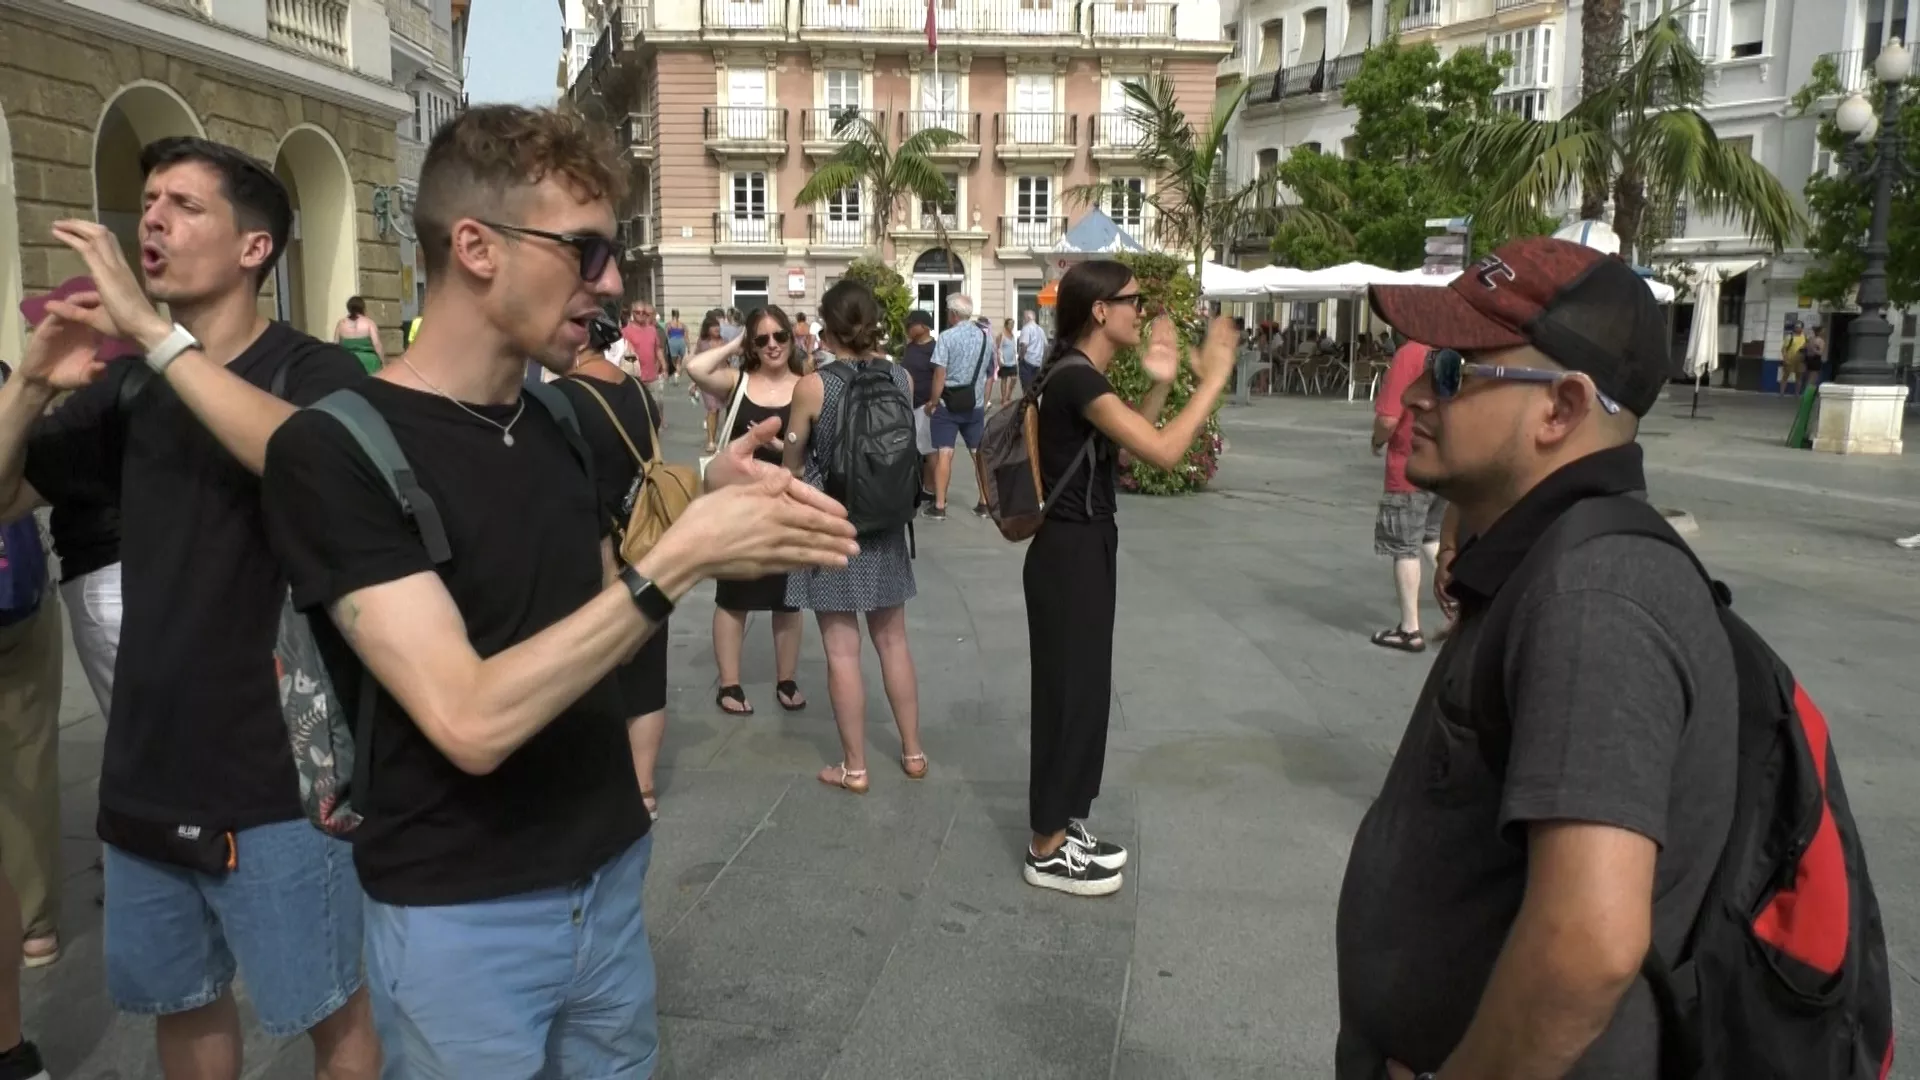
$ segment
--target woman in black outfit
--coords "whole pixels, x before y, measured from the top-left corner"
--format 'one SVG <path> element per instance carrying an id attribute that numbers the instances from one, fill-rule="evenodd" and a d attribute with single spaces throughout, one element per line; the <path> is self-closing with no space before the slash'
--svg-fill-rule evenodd
<path id="1" fill-rule="evenodd" d="M 684 367 L 692 383 L 712 399 L 723 402 L 723 413 L 734 412 L 732 428 L 719 434 L 720 444 L 732 442 L 756 424 L 776 417 L 781 421 L 780 436 L 784 438 L 794 390 L 806 373 L 807 355 L 796 340 L 792 324 L 781 307 L 771 305 L 748 313 L 741 336 L 690 358 Z M 769 612 L 776 655 L 776 696 L 783 710 L 798 711 L 807 705 L 795 678 L 804 630 L 799 612 L 786 604 L 787 575 L 777 574 L 744 581 L 718 580 L 712 638 L 718 675 L 717 707 L 732 715 L 751 715 L 754 710 L 740 684 L 740 667 L 748 612 Z M 777 465 L 783 464 L 783 442 L 756 451 L 756 458 Z"/>
<path id="2" fill-rule="evenodd" d="M 623 531 L 629 518 L 630 496 L 641 462 L 651 457 L 659 407 L 638 381 L 608 360 L 604 352 L 620 339 L 620 327 L 602 316 L 589 326 L 589 342 L 579 355 L 574 370 L 554 384 L 570 399 L 579 422 L 582 438 L 591 451 L 598 498 L 603 514 L 615 530 Z M 632 658 L 613 672 L 627 704 L 629 743 L 642 796 L 650 816 L 658 818 L 658 804 L 654 793 L 655 772 L 666 721 L 668 627 L 662 624 Z"/>
<path id="3" fill-rule="evenodd" d="M 1204 347 L 1191 357 L 1200 382 L 1181 413 L 1156 429 L 1179 364 L 1174 329 L 1165 315 L 1154 321 L 1140 362 L 1155 383 L 1137 409 L 1116 396 L 1106 374 L 1117 350 L 1142 344 L 1144 301 L 1130 271 L 1118 262 L 1099 260 L 1079 264 L 1059 282 L 1057 336 L 1035 385 L 1039 414 L 1039 452 L 1049 515 L 1028 549 L 1023 574 L 1031 653 L 1030 847 L 1022 873 L 1027 883 L 1076 895 L 1107 895 L 1120 889 L 1127 851 L 1093 836 L 1084 825 L 1101 782 L 1112 692 L 1112 653 L 1116 606 L 1116 446 L 1163 470 L 1177 468 L 1215 406 L 1232 368 L 1236 333 L 1230 318 L 1215 319 Z"/>

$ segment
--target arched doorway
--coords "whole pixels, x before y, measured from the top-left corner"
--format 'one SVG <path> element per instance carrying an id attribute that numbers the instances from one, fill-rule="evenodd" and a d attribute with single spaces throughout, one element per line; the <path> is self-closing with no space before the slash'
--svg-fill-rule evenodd
<path id="1" fill-rule="evenodd" d="M 277 317 L 314 336 L 328 337 L 332 322 L 345 314 L 345 301 L 355 293 L 358 279 L 356 257 L 353 183 L 342 153 L 328 132 L 304 124 L 290 131 L 282 142 L 274 164 L 275 171 L 289 190 L 294 211 L 294 225 L 287 248 L 275 267 Z"/>
<path id="2" fill-rule="evenodd" d="M 25 348 L 24 325 L 19 312 L 23 289 L 20 250 L 20 238 L 10 132 L 4 110 L 0 110 L 0 357 L 13 366 L 23 357 Z"/>
<path id="3" fill-rule="evenodd" d="M 915 300 L 914 307 L 932 313 L 937 327 L 944 329 L 946 321 L 945 306 L 949 297 L 965 290 L 965 265 L 958 255 L 948 248 L 931 248 L 917 257 L 913 266 L 912 285 Z"/>
<path id="4" fill-rule="evenodd" d="M 138 224 L 141 212 L 144 180 L 138 160 L 143 147 L 154 140 L 175 136 L 204 136 L 204 127 L 185 101 L 170 86 L 141 80 L 122 87 L 109 100 L 95 131 L 93 167 L 96 219 L 114 231 L 131 265 L 138 268 Z"/>

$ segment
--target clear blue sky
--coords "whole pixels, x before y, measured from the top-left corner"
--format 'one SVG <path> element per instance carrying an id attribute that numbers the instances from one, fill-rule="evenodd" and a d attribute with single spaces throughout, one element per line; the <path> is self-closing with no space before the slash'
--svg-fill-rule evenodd
<path id="1" fill-rule="evenodd" d="M 561 55 L 561 17 L 557 0 L 475 0 L 470 17 L 468 48 L 470 62 L 466 90 L 472 103 L 552 104 L 556 95 L 555 78 Z"/>

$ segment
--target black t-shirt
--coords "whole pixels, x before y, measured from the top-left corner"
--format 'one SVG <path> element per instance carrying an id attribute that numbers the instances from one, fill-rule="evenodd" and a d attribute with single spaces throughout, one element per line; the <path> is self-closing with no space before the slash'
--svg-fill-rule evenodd
<path id="1" fill-rule="evenodd" d="M 102 806 L 142 820 L 235 830 L 302 817 L 297 780 L 281 713 L 273 652 L 287 581 L 266 541 L 259 480 L 227 452 L 163 379 L 155 378 L 123 409 L 119 400 L 121 383 L 134 364 L 121 363 L 36 424 L 29 441 L 26 477 L 36 490 L 58 502 L 61 492 L 104 482 L 117 494 L 122 545 L 124 615 L 99 792 Z M 287 364 L 284 394 L 303 406 L 365 376 L 353 355 L 274 322 L 227 369 L 263 391 Z"/>
<path id="2" fill-rule="evenodd" d="M 913 405 L 917 408 L 922 408 L 931 401 L 935 365 L 932 359 L 936 341 L 930 339 L 923 343 L 910 342 L 904 346 L 900 364 L 910 374 L 913 391 Z"/>
<path id="3" fill-rule="evenodd" d="M 117 473 L 115 469 L 110 485 L 103 476 L 65 477 L 62 490 L 38 492 L 51 506 L 48 524 L 63 584 L 119 561 L 119 521 L 117 505 Z M 110 373 L 124 365 L 143 361 L 127 358 L 111 362 Z M 0 385 L 11 377 L 11 369 L 0 361 Z M 55 409 L 67 404 L 63 399 Z"/>
<path id="4" fill-rule="evenodd" d="M 1113 519 L 1116 507 L 1116 452 L 1111 443 L 1086 417 L 1087 408 L 1100 397 L 1115 392 L 1106 376 L 1087 362 L 1067 364 L 1065 359 L 1081 354 L 1070 352 L 1060 359 L 1046 377 L 1039 404 L 1039 446 L 1049 517 L 1077 523 Z M 1095 438 L 1095 459 L 1082 465 L 1066 483 L 1056 488 L 1091 436 Z M 1091 488 L 1091 510 L 1089 514 L 1089 484 Z"/>
<path id="5" fill-rule="evenodd" d="M 615 680 L 602 680 L 489 774 L 474 776 L 454 766 L 385 692 L 378 695 L 372 735 L 371 773 L 353 853 L 367 895 L 389 905 L 436 905 L 474 902 L 564 885 L 588 876 L 647 832 L 648 821 L 630 761 L 623 705 Z M 513 429 L 515 445 L 444 397 L 369 378 L 358 388 L 390 424 L 396 440 L 443 519 L 453 558 L 437 570 L 462 616 L 471 644 L 481 657 L 496 655 L 576 611 L 602 589 L 601 539 L 606 532 L 595 493 L 556 420 L 531 400 Z M 295 604 L 317 614 L 353 591 L 436 569 L 379 474 L 338 421 L 321 413 L 301 413 L 277 432 L 269 447 L 265 484 L 270 535 L 292 579 Z M 315 618 L 316 637 L 342 700 L 356 704 L 363 669 L 328 618 Z M 477 411 L 504 424 L 517 406 L 475 406 Z"/>
<path id="6" fill-rule="evenodd" d="M 639 471 L 635 450 L 643 461 L 652 455 L 652 426 L 648 416 L 659 417 L 658 406 L 637 380 L 630 377 L 615 385 L 582 375 L 559 379 L 553 385 L 568 396 L 577 415 L 583 437 L 593 457 L 594 475 L 603 526 L 624 527 L 630 515 L 627 500 Z M 631 451 L 588 386 L 610 405 L 633 446 Z"/>

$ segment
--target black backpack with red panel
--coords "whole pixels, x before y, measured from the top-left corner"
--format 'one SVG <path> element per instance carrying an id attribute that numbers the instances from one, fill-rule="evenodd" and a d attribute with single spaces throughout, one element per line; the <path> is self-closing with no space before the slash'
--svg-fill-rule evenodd
<path id="1" fill-rule="evenodd" d="M 1511 731 L 1502 678 L 1506 630 L 1528 580 L 1566 552 L 1601 535 L 1638 535 L 1662 541 L 1687 554 L 1711 590 L 1735 660 L 1739 694 L 1737 796 L 1729 837 L 1685 946 L 1677 958 L 1650 951 L 1642 967 L 1661 1016 L 1661 1080 L 1886 1080 L 1894 1060 L 1893 1007 L 1883 926 L 1858 830 L 1849 809 L 1826 719 L 1776 652 L 1732 609 L 1729 588 L 1714 580 L 1658 511 L 1640 498 L 1611 496 L 1586 499 L 1568 510 L 1536 544 L 1490 604 L 1475 657 L 1473 714 L 1483 756 L 1496 775 L 1504 776 Z"/>

